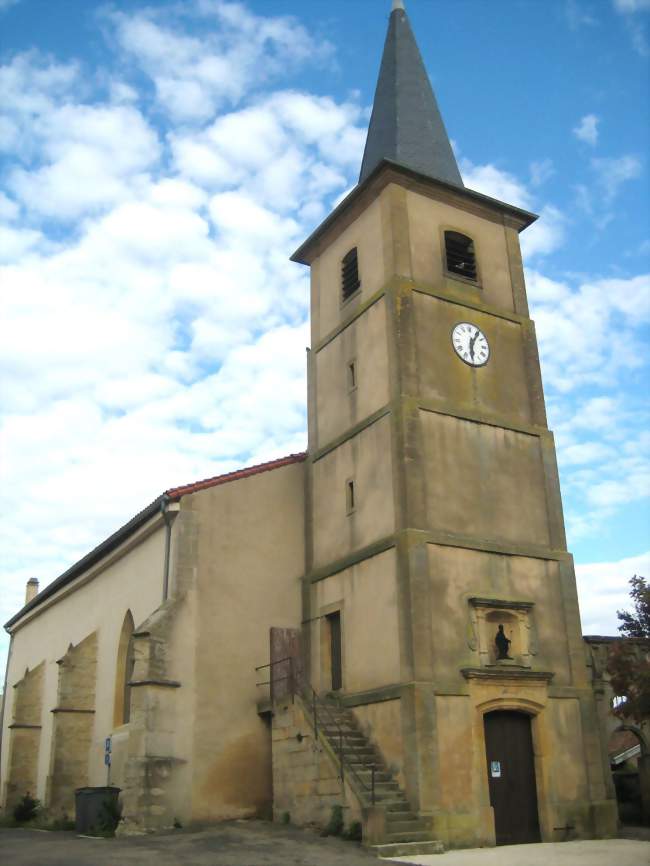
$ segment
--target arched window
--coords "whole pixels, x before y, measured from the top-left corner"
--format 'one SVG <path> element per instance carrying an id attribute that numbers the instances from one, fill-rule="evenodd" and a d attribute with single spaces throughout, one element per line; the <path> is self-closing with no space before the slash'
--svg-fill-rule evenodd
<path id="1" fill-rule="evenodd" d="M 342 283 L 342 300 L 345 301 L 355 293 L 360 286 L 358 263 L 357 248 L 352 249 L 343 257 L 341 265 Z"/>
<path id="2" fill-rule="evenodd" d="M 131 612 L 127 611 L 123 622 L 118 645 L 115 687 L 114 712 L 114 728 L 127 723 L 130 719 L 131 688 L 129 684 L 133 675 L 134 661 L 133 641 L 134 623 Z"/>
<path id="3" fill-rule="evenodd" d="M 475 282 L 477 278 L 476 260 L 473 241 L 469 237 L 454 231 L 446 231 L 444 235 L 445 241 L 445 246 L 446 268 L 448 272 L 464 277 Z"/>

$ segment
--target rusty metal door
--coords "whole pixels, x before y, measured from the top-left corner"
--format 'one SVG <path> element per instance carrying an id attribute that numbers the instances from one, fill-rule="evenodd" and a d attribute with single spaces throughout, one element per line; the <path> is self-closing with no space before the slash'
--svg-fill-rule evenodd
<path id="1" fill-rule="evenodd" d="M 530 717 L 522 713 L 511 711 L 495 711 L 485 715 L 484 720 L 487 766 L 491 804 L 494 810 L 496 838 L 496 845 L 516 844 L 540 841 L 535 772 Z"/>

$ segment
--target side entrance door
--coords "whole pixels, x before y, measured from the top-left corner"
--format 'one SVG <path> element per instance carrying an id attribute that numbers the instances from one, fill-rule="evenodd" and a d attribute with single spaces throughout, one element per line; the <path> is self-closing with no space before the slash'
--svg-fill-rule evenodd
<path id="1" fill-rule="evenodd" d="M 486 751 L 490 798 L 495 817 L 496 845 L 502 845 L 535 842 L 540 841 L 535 772 L 530 717 L 522 713 L 511 711 L 495 711 L 484 715 Z"/>

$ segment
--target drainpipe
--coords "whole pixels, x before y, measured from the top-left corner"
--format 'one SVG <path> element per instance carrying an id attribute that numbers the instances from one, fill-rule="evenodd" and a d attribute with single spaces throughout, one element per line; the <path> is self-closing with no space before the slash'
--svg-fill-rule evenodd
<path id="1" fill-rule="evenodd" d="M 163 519 L 165 523 L 165 544 L 163 574 L 163 592 L 162 599 L 164 603 L 167 599 L 169 594 L 170 548 L 171 550 L 171 532 L 174 519 L 180 508 L 179 503 L 173 502 L 166 496 L 163 496 L 160 508 Z"/>
<path id="2" fill-rule="evenodd" d="M 7 699 L 7 694 L 8 674 L 11 657 L 13 642 L 13 633 L 10 633 L 10 640 L 7 658 L 7 662 L 5 672 L 3 689 L 2 702 L 0 709 L 0 780 L 2 777 L 2 748 L 4 725 L 5 708 Z"/>

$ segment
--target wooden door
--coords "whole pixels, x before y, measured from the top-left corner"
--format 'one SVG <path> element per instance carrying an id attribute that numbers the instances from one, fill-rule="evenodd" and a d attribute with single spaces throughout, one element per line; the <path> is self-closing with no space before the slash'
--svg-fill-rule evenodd
<path id="1" fill-rule="evenodd" d="M 496 711 L 484 715 L 487 767 L 491 805 L 494 810 L 495 819 L 496 845 L 502 845 L 535 842 L 540 841 L 535 772 L 530 717 L 522 713 L 510 711 Z"/>
<path id="2" fill-rule="evenodd" d="M 338 611 L 327 615 L 327 619 L 329 628 L 330 646 L 331 688 L 334 692 L 342 688 L 342 657 L 341 634 L 341 623 L 340 612 Z"/>

